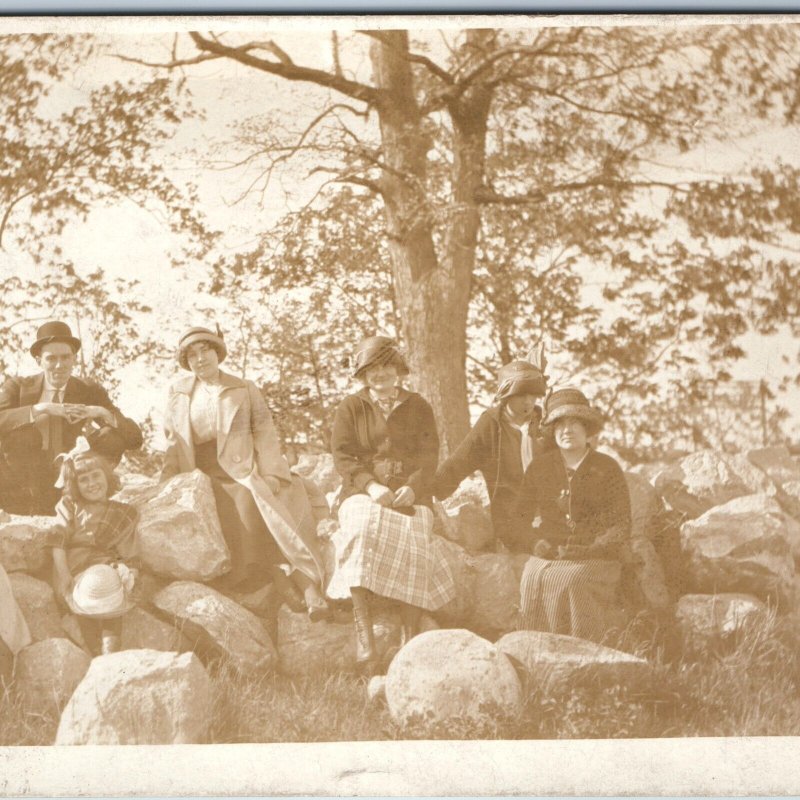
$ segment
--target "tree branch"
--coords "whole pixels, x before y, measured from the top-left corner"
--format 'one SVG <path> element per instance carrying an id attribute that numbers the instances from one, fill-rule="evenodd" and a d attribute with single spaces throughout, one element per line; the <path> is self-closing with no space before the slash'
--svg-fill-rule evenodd
<path id="1" fill-rule="evenodd" d="M 380 42 L 384 46 L 400 53 L 402 57 L 410 62 L 419 64 L 425 67 L 434 75 L 450 86 L 455 84 L 455 79 L 453 75 L 428 57 L 421 54 L 412 53 L 399 50 L 391 41 L 386 39 L 379 31 L 361 30 L 359 33 Z"/>
<path id="2" fill-rule="evenodd" d="M 292 81 L 308 82 L 331 89 L 371 105 L 376 105 L 381 97 L 380 91 L 375 88 L 326 71 L 297 65 L 292 62 L 287 63 L 283 61 L 275 62 L 254 56 L 249 51 L 253 45 L 245 47 L 231 47 L 204 37 L 196 31 L 191 31 L 189 35 L 200 50 L 218 57 L 226 57 L 264 72 Z"/>

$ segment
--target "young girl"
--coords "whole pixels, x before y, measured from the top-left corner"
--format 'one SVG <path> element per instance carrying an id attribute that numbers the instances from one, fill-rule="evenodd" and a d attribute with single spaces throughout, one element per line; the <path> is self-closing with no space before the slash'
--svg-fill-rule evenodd
<path id="1" fill-rule="evenodd" d="M 131 595 L 137 563 L 136 523 L 139 515 L 133 506 L 108 499 L 120 486 L 109 461 L 91 450 L 85 438 L 79 437 L 73 450 L 61 457 L 61 472 L 56 486 L 63 489 L 63 495 L 56 507 L 57 522 L 52 531 L 55 591 L 78 616 L 86 643 L 93 652 L 111 653 L 119 648 L 122 615 L 132 607 Z"/>

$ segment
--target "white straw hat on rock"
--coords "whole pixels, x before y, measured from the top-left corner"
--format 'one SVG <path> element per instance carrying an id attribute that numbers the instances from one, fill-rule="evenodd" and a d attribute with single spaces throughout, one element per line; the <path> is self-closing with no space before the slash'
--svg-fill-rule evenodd
<path id="1" fill-rule="evenodd" d="M 119 574 L 111 565 L 97 564 L 88 568 L 78 575 L 75 581 L 70 600 L 70 606 L 76 614 L 100 619 L 118 617 L 127 612 L 134 605 L 126 594 L 124 586 Z"/>

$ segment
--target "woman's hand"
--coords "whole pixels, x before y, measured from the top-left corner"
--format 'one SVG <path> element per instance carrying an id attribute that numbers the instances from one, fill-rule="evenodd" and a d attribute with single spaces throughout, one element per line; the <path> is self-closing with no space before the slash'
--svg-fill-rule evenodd
<path id="1" fill-rule="evenodd" d="M 372 480 L 366 487 L 366 492 L 373 501 L 382 506 L 387 507 L 391 507 L 395 499 L 394 492 L 384 485 Z"/>
<path id="2" fill-rule="evenodd" d="M 415 495 L 414 491 L 410 486 L 406 485 L 398 489 L 394 497 L 394 501 L 392 502 L 392 506 L 397 507 L 404 507 L 414 505 Z"/>
<path id="3" fill-rule="evenodd" d="M 276 495 L 280 492 L 281 486 L 279 479 L 273 476 L 264 476 L 264 481 L 272 493 Z"/>

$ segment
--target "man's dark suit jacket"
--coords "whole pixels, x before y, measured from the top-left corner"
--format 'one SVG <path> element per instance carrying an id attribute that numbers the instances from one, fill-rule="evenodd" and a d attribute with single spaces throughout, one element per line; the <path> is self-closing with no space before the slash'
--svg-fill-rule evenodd
<path id="1" fill-rule="evenodd" d="M 42 449 L 42 439 L 39 428 L 31 421 L 31 407 L 39 402 L 44 384 L 44 374 L 9 378 L 0 388 L 0 507 L 11 513 L 52 515 L 61 492 L 53 487 L 58 473 L 53 462 L 57 452 Z M 140 448 L 142 444 L 142 434 L 137 424 L 124 416 L 111 401 L 106 391 L 97 383 L 81 378 L 71 377 L 65 387 L 63 402 L 68 403 L 102 406 L 112 412 L 116 420 L 116 427 L 104 426 L 88 435 L 92 448 L 117 462 L 125 450 Z M 64 418 L 61 451 L 66 452 L 72 449 L 78 436 L 84 433 L 85 422 L 70 424 Z"/>

